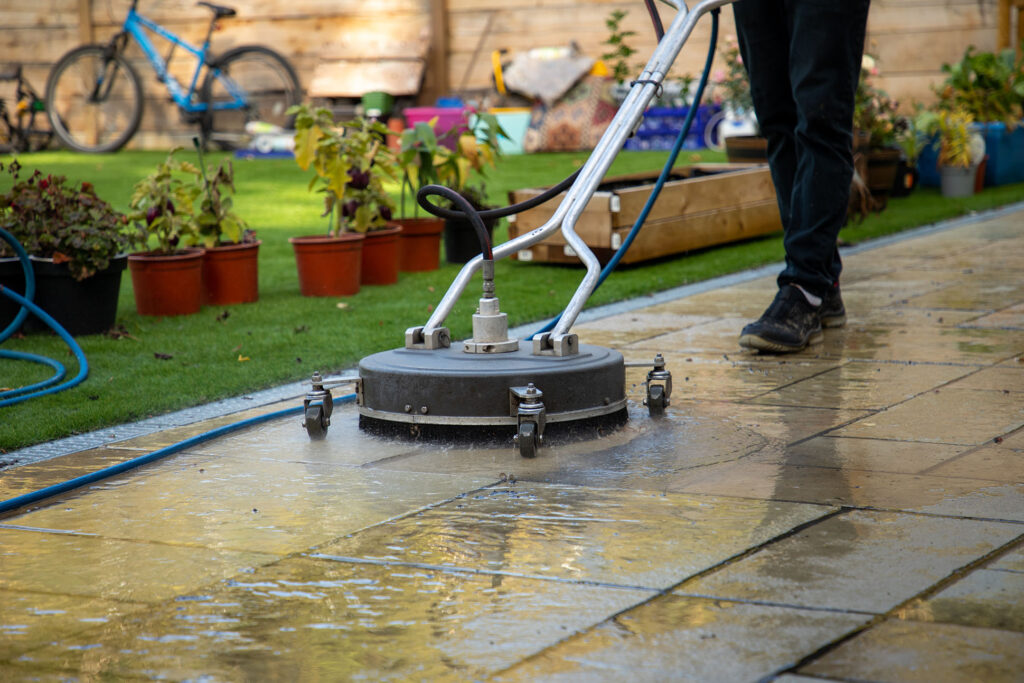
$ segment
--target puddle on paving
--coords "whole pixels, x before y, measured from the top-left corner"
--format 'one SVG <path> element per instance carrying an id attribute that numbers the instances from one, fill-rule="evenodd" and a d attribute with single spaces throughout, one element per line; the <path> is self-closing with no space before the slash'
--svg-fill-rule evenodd
<path id="1" fill-rule="evenodd" d="M 670 595 L 651 601 L 587 632 L 574 637 L 496 677 L 498 681 L 662 680 L 717 681 L 745 681 L 766 680 L 773 673 L 863 624 L 869 618 L 864 615 L 821 612 L 708 600 Z"/>
<path id="2" fill-rule="evenodd" d="M 752 600 L 796 606 L 883 613 L 1020 535 L 1020 525 L 869 511 L 853 511 L 832 517 L 769 546 L 727 567 L 689 582 L 677 589 L 677 593 L 729 599 Z"/>
<path id="3" fill-rule="evenodd" d="M 317 552 L 323 555 L 438 566 L 665 589 L 695 573 L 830 512 L 828 507 L 775 502 L 518 483 L 515 487 L 482 490 L 421 513 L 383 524 L 321 547 Z"/>
<path id="4" fill-rule="evenodd" d="M 933 683 L 937 681 L 982 681 L 986 683 L 1019 682 L 1024 668 L 1024 634 L 991 629 L 945 624 L 889 620 L 861 634 L 800 669 L 800 673 L 844 680 L 903 681 L 910 683 Z"/>
<path id="5" fill-rule="evenodd" d="M 148 679 L 243 680 L 355 680 L 477 680 L 650 597 L 651 592 L 507 577 L 386 567 L 294 558 L 183 597 L 151 613 L 131 616 L 23 655 L 17 664 L 28 669 L 57 667 L 101 677 L 143 676 Z"/>
<path id="6" fill-rule="evenodd" d="M 926 622 L 939 622 L 1024 632 L 1024 574 L 1016 572 L 983 569 L 975 571 L 928 599 L 917 599 L 896 613 L 896 618 Z"/>

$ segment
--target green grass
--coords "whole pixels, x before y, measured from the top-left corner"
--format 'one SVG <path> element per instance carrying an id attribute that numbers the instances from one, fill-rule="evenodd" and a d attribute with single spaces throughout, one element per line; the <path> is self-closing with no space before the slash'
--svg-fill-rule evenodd
<path id="1" fill-rule="evenodd" d="M 343 300 L 300 297 L 289 236 L 322 232 L 319 198 L 306 190 L 309 176 L 287 160 L 236 161 L 237 210 L 258 232 L 263 242 L 260 255 L 260 301 L 255 304 L 204 309 L 196 315 L 163 319 L 137 316 L 128 275 L 123 278 L 117 321 L 131 335 L 117 339 L 100 335 L 79 338 L 91 366 L 89 379 L 75 389 L 0 409 L 0 452 L 302 379 L 316 369 L 329 373 L 353 366 L 363 355 L 402 345 L 406 327 L 424 323 L 459 269 L 445 264 L 436 272 L 402 274 L 398 285 L 366 287 L 357 295 Z M 595 306 L 782 260 L 781 240 L 774 236 L 618 270 L 590 300 Z M 990 189 L 975 197 L 961 200 L 944 199 L 933 189 L 920 189 L 907 199 L 891 200 L 886 211 L 843 230 L 843 240 L 853 243 L 967 213 L 1024 200 L 1024 184 Z M 580 281 L 582 269 L 503 261 L 497 265 L 497 290 L 512 325 L 540 320 L 560 312 Z M 50 152 L 20 157 L 23 166 L 94 183 L 99 195 L 124 211 L 134 183 L 166 155 L 159 152 L 126 152 L 101 156 Z M 554 183 L 579 166 L 586 158 L 585 153 L 505 157 L 487 185 L 493 202 L 505 204 L 508 190 Z M 38 353 L 65 361 L 72 375 L 78 368 L 58 337 L 38 334 L 6 341 L 3 348 Z M 28 363 L 0 359 L 0 386 L 19 386 L 45 378 L 50 370 Z M 612 174 L 660 169 L 666 153 L 626 153 L 616 161 Z M 467 337 L 476 296 L 471 290 L 447 320 L 455 338 Z M 704 152 L 699 159 L 714 162 L 722 157 Z M 506 231 L 499 227 L 495 239 L 505 240 Z M 171 355 L 169 360 L 158 359 L 154 354 Z"/>

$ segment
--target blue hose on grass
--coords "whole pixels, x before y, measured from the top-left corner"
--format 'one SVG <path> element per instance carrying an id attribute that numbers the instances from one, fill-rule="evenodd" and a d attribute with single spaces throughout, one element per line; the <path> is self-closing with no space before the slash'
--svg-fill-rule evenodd
<path id="1" fill-rule="evenodd" d="M 300 413 L 304 410 L 304 406 L 296 406 L 222 426 L 144 455 L 41 489 L 20 495 L 5 501 L 0 501 L 0 514 L 103 480 L 211 440 L 245 428 L 260 424 L 275 419 Z M 352 401 L 357 396 L 353 393 L 334 399 L 335 403 Z"/>
<path id="2" fill-rule="evenodd" d="M 27 254 L 21 244 L 7 231 L 0 229 L 0 238 L 9 243 L 17 254 L 22 266 L 26 283 L 24 296 L 0 285 L 0 293 L 11 299 L 21 307 L 15 318 L 0 334 L 0 343 L 9 338 L 20 326 L 30 312 L 34 314 L 60 336 L 69 347 L 79 364 L 79 372 L 75 377 L 59 385 L 67 373 L 65 367 L 57 361 L 40 355 L 22 352 L 0 350 L 0 358 L 29 361 L 49 366 L 54 369 L 55 374 L 46 380 L 27 386 L 0 392 L 0 407 L 8 406 L 30 399 L 58 392 L 76 386 L 86 379 L 88 372 L 88 362 L 81 348 L 69 333 L 55 320 L 32 301 L 35 290 L 35 279 L 33 270 Z"/>
<path id="3" fill-rule="evenodd" d="M 591 295 L 595 292 L 617 266 L 641 230 L 661 191 L 672 171 L 691 127 L 704 92 L 712 65 L 717 42 L 718 24 L 720 10 L 717 8 L 712 11 L 712 24 L 709 51 L 693 102 L 662 171 L 655 184 L 648 199 L 630 231 L 616 252 L 603 269 Z M 552 330 L 561 318 L 561 313 L 531 335 L 532 337 Z"/>

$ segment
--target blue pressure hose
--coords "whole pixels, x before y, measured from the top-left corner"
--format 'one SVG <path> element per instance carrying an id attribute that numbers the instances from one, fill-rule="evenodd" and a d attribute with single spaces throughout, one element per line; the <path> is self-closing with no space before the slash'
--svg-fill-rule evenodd
<path id="1" fill-rule="evenodd" d="M 41 489 L 20 495 L 5 501 L 0 501 L 0 514 L 103 480 L 211 440 L 245 428 L 264 423 L 275 419 L 300 413 L 305 409 L 302 405 L 250 418 L 214 429 L 144 455 Z M 334 399 L 335 403 L 353 401 L 356 394 L 350 394 Z"/>
<path id="2" fill-rule="evenodd" d="M 26 285 L 24 296 L 0 285 L 0 293 L 11 299 L 21 307 L 14 320 L 0 334 L 0 343 L 9 338 L 18 329 L 30 311 L 39 318 L 58 334 L 71 350 L 79 364 L 79 370 L 76 376 L 66 382 L 58 384 L 67 374 L 63 365 L 55 360 L 35 354 L 22 352 L 0 350 L 0 358 L 29 361 L 49 366 L 55 370 L 55 374 L 46 380 L 27 386 L 0 392 L 0 407 L 9 406 L 33 398 L 55 393 L 76 386 L 86 379 L 89 370 L 87 360 L 81 348 L 69 333 L 55 320 L 32 301 L 35 289 L 34 273 L 26 251 L 8 231 L 0 229 L 0 237 L 11 245 L 22 264 Z"/>
<path id="3" fill-rule="evenodd" d="M 720 10 L 717 8 L 712 11 L 712 23 L 709 49 L 705 64 L 694 99 L 667 160 L 643 208 L 631 229 L 616 252 L 602 270 L 591 294 L 596 291 L 618 265 L 639 233 L 672 171 L 691 127 L 704 93 L 711 69 L 717 42 L 718 24 Z M 560 313 L 530 337 L 552 330 L 562 317 Z"/>

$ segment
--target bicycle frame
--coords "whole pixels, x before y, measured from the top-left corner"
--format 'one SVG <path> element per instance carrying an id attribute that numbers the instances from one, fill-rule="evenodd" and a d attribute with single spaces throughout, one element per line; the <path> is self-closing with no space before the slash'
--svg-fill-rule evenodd
<path id="1" fill-rule="evenodd" d="M 159 80 L 164 84 L 172 98 L 179 108 L 189 113 L 202 113 L 208 110 L 208 103 L 195 101 L 196 89 L 202 68 L 206 66 L 214 77 L 222 81 L 232 97 L 231 101 L 219 103 L 212 108 L 216 110 L 240 109 L 246 107 L 248 103 L 244 93 L 239 90 L 231 79 L 223 76 L 219 70 L 208 63 L 210 40 L 208 35 L 201 48 L 196 47 L 163 27 L 137 12 L 133 3 L 127 14 L 121 34 L 112 40 L 111 45 L 116 45 L 121 36 L 131 36 L 138 44 L 156 73 Z M 157 51 L 146 30 L 148 30 L 170 42 L 174 47 L 181 46 L 197 60 L 187 91 L 168 70 L 168 62 Z"/>

